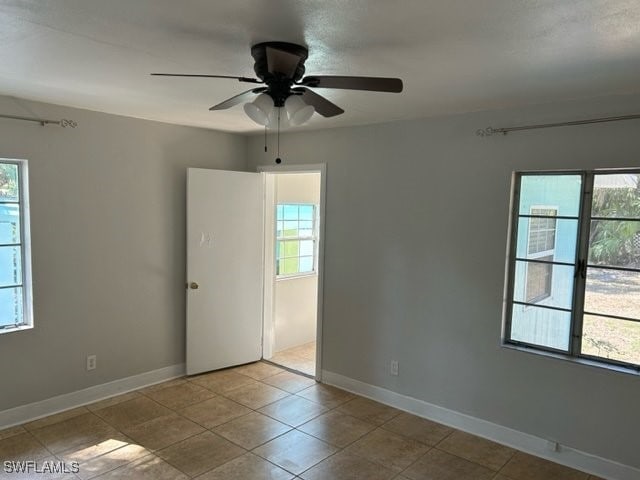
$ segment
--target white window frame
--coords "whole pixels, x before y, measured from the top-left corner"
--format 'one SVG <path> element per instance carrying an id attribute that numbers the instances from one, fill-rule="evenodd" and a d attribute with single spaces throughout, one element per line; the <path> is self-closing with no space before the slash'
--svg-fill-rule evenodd
<path id="1" fill-rule="evenodd" d="M 317 275 L 318 250 L 318 205 L 312 203 L 290 202 L 283 202 L 275 205 L 276 209 L 275 220 L 275 245 L 278 245 L 278 242 L 283 241 L 296 241 L 313 240 L 313 251 L 312 256 L 313 264 L 312 271 L 306 272 L 301 272 L 289 274 L 276 274 L 276 281 Z M 278 226 L 277 207 L 282 205 L 313 206 L 312 225 L 312 232 L 311 236 L 282 237 L 277 235 L 277 224 Z M 280 259 L 275 254 L 275 272 L 278 272 L 278 263 Z M 286 258 L 296 258 L 296 257 L 283 257 Z M 299 254 L 297 258 L 301 258 Z"/>
<path id="2" fill-rule="evenodd" d="M 592 194 L 595 176 L 606 174 L 628 174 L 640 175 L 640 168 L 550 171 L 532 171 L 514 172 L 512 178 L 511 207 L 508 236 L 508 253 L 506 267 L 502 329 L 502 346 L 530 353 L 538 354 L 573 362 L 640 376 L 640 365 L 609 358 L 582 353 L 583 314 L 591 314 L 585 311 L 584 306 L 587 267 L 597 267 L 588 263 L 589 237 L 591 220 L 595 218 L 591 214 Z M 525 258 L 520 259 L 516 256 L 518 235 L 520 184 L 522 177 L 527 175 L 578 175 L 582 177 L 579 211 L 577 217 L 557 215 L 556 220 L 575 219 L 578 223 L 577 229 L 575 261 L 571 263 L 554 261 L 553 264 L 565 265 L 574 267 L 573 301 L 570 309 L 543 305 L 527 304 L 526 302 L 516 301 L 514 297 L 516 262 Z M 511 338 L 511 321 L 514 304 L 527 305 L 570 312 L 571 316 L 568 351 L 560 350 L 551 347 L 529 343 Z M 628 319 L 605 314 L 596 315 L 623 320 L 640 321 L 640 319 Z M 615 269 L 615 267 L 608 266 L 603 268 Z M 554 245 L 558 244 L 557 236 Z"/>
<path id="3" fill-rule="evenodd" d="M 0 334 L 4 334 L 33 328 L 34 321 L 33 316 L 32 281 L 31 254 L 30 217 L 29 200 L 29 195 L 28 164 L 27 160 L 17 159 L 10 159 L 0 158 L 0 163 L 5 164 L 12 164 L 18 166 L 18 179 L 19 193 L 18 198 L 20 225 L 20 245 L 22 265 L 23 318 L 21 323 L 12 325 L 0 326 Z"/>

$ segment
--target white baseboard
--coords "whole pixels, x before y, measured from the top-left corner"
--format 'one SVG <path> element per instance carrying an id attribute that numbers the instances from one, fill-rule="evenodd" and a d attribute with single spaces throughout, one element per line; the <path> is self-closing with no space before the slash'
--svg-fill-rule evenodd
<path id="1" fill-rule="evenodd" d="M 53 397 L 40 401 L 9 409 L 0 412 L 0 430 L 6 428 L 24 423 L 57 413 L 141 388 L 179 377 L 185 374 L 185 364 L 178 364 L 128 377 L 65 394 Z"/>
<path id="2" fill-rule="evenodd" d="M 416 415 L 496 442 L 545 459 L 601 477 L 613 480 L 640 480 L 640 470 L 633 467 L 599 457 L 562 445 L 555 452 L 549 449 L 547 440 L 439 406 L 414 398 L 343 376 L 339 374 L 324 370 L 322 374 L 323 382 Z"/>

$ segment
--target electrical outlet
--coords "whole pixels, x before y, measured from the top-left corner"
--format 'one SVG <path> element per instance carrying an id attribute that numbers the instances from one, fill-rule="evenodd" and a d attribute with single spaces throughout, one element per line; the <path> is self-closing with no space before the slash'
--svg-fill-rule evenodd
<path id="1" fill-rule="evenodd" d="M 390 375 L 394 376 L 398 376 L 399 374 L 399 362 L 396 360 L 391 360 L 390 365 Z"/>
<path id="2" fill-rule="evenodd" d="M 97 363 L 97 356 L 95 355 L 88 355 L 86 358 L 86 367 L 87 371 L 93 370 L 96 369 Z"/>

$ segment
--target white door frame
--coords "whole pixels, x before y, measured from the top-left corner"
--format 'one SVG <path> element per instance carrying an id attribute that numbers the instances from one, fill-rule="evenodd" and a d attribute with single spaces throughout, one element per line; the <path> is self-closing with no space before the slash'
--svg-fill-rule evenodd
<path id="1" fill-rule="evenodd" d="M 316 344 L 316 367 L 315 378 L 319 383 L 322 379 L 322 361 L 323 339 L 322 334 L 324 298 L 323 294 L 324 272 L 324 256 L 326 205 L 326 162 L 317 164 L 306 164 L 281 166 L 261 165 L 257 167 L 257 172 L 273 174 L 282 173 L 320 173 L 321 178 L 320 191 L 320 217 L 319 240 L 317 270 L 318 268 L 317 315 Z M 272 328 L 274 312 L 275 274 L 272 266 L 265 265 L 264 293 L 265 305 L 263 312 L 264 332 Z M 273 204 L 273 197 L 265 199 L 265 220 L 268 221 L 269 215 L 273 216 L 273 212 L 267 212 L 267 205 Z M 268 245 L 273 246 L 273 239 L 270 243 L 265 240 L 265 251 L 264 258 L 267 258 L 266 248 L 272 248 Z M 264 194 L 270 196 L 268 185 Z"/>

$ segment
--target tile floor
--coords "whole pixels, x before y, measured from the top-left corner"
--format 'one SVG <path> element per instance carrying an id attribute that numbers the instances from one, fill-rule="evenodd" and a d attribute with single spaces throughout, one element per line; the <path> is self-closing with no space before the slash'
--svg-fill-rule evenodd
<path id="1" fill-rule="evenodd" d="M 42 468 L 48 462 L 79 462 L 78 474 L 34 475 L 0 474 L 0 478 L 77 479 L 134 479 L 167 480 L 197 478 L 201 480 L 285 480 L 296 478 L 312 480 L 596 480 L 587 474 L 539 459 L 500 445 L 400 411 L 261 362 L 236 368 L 174 380 L 51 416 L 0 432 L 0 460 L 36 460 Z"/>
<path id="2" fill-rule="evenodd" d="M 315 376 L 316 370 L 316 342 L 312 342 L 287 349 L 276 353 L 268 360 L 277 364 L 303 373 L 308 375 Z"/>

